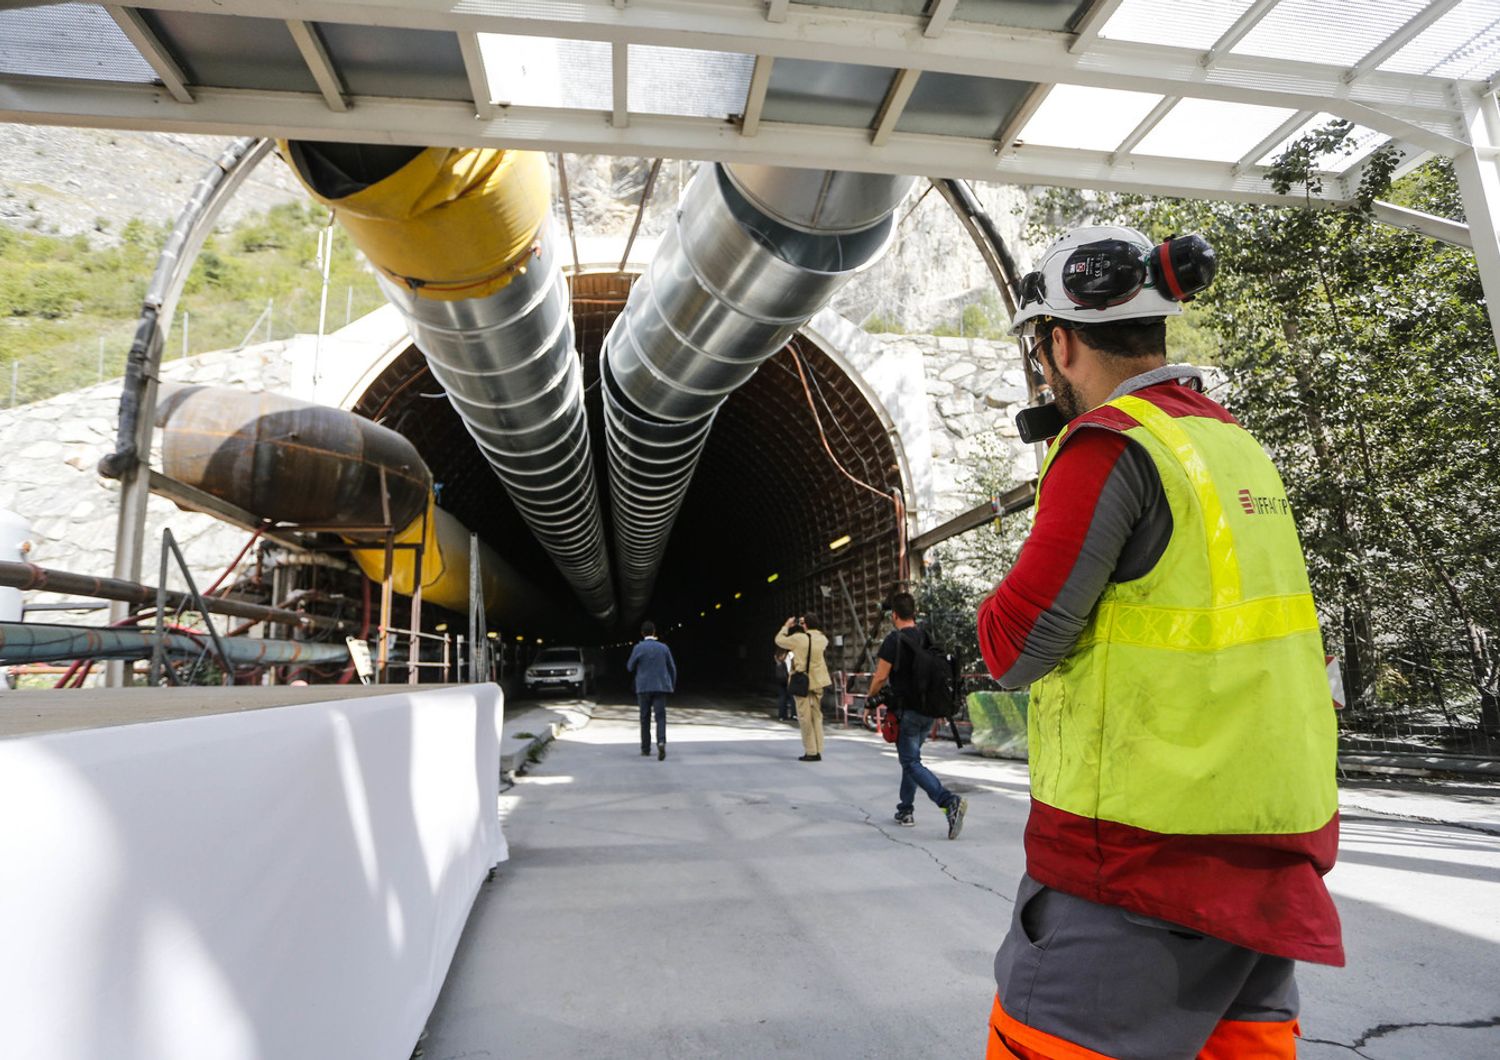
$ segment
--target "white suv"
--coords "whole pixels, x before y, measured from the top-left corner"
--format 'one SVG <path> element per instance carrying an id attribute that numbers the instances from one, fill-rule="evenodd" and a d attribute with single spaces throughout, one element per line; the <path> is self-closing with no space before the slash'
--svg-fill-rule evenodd
<path id="1" fill-rule="evenodd" d="M 591 690 L 593 682 L 593 666 L 585 661 L 581 649 L 574 647 L 545 648 L 525 670 L 523 680 L 526 692 L 533 693 L 547 689 L 570 689 L 580 695 L 586 695 Z"/>

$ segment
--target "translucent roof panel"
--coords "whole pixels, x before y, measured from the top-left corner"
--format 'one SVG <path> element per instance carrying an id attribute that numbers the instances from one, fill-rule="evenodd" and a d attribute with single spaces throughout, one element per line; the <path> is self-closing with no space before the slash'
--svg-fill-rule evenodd
<path id="1" fill-rule="evenodd" d="M 1415 74 L 1431 74 L 1444 77 L 1486 79 L 1500 71 L 1500 0 L 1465 0 L 1381 64 L 1380 69 Z"/>
<path id="2" fill-rule="evenodd" d="M 1031 86 L 1025 82 L 927 72 L 919 79 L 896 127 L 896 131 L 977 138 L 993 139 Z"/>
<path id="3" fill-rule="evenodd" d="M 284 22 L 272 19 L 228 17 L 176 11 L 141 10 L 143 20 L 179 64 L 190 83 L 218 87 L 316 93 L 319 89 Z"/>
<path id="4" fill-rule="evenodd" d="M 961 0 L 953 14 L 954 20 L 1023 28 L 1058 31 L 1066 30 L 1083 10 L 1091 5 L 1092 0 Z"/>
<path id="5" fill-rule="evenodd" d="M 891 69 L 862 65 L 777 58 L 773 66 L 762 115 L 765 120 L 868 129 L 873 123 L 875 115 L 889 88 L 894 74 Z"/>
<path id="6" fill-rule="evenodd" d="M 65 3 L 53 5 L 0 11 L 0 74 L 9 74 L 140 83 L 156 82 L 156 74 L 102 7 L 90 4 Z"/>
<path id="7" fill-rule="evenodd" d="M 1427 0 L 1341 0 L 1337 4 L 1324 0 L 1281 0 L 1233 49 L 1233 53 L 1351 66 L 1386 40 L 1427 5 Z"/>
<path id="8" fill-rule="evenodd" d="M 1136 153 L 1177 158 L 1230 162 L 1237 162 L 1296 113 L 1291 109 L 1239 104 L 1199 99 L 1182 99 L 1154 126 L 1134 149 Z"/>
<path id="9" fill-rule="evenodd" d="M 1101 30 L 1101 36 L 1115 39 L 1207 50 L 1228 30 L 1249 5 L 1249 0 L 1125 0 Z"/>
<path id="10" fill-rule="evenodd" d="M 1391 138 L 1387 135 L 1356 124 L 1346 145 L 1350 150 L 1327 154 L 1318 159 L 1317 168 L 1327 172 L 1341 173 L 1350 168 Z M 1259 165 L 1269 165 L 1298 139 L 1337 120 L 1335 116 L 1327 113 L 1319 113 L 1311 118 L 1258 160 Z"/>
<path id="11" fill-rule="evenodd" d="M 1016 138 L 1029 145 L 1065 147 L 1111 152 L 1118 146 L 1163 97 L 1155 94 L 1067 85 L 1055 85 Z"/>
<path id="12" fill-rule="evenodd" d="M 456 100 L 469 100 L 472 94 L 457 37 L 452 33 L 347 24 L 321 23 L 317 27 L 334 66 L 351 94 L 360 95 Z"/>
<path id="13" fill-rule="evenodd" d="M 477 34 L 494 102 L 509 105 L 543 107 L 567 107 L 609 111 L 613 106 L 611 48 L 607 42 L 570 40 L 555 38 L 490 34 Z"/>
<path id="14" fill-rule="evenodd" d="M 722 118 L 743 112 L 754 62 L 753 55 L 642 45 L 629 45 L 629 67 L 628 101 L 631 112 Z"/>

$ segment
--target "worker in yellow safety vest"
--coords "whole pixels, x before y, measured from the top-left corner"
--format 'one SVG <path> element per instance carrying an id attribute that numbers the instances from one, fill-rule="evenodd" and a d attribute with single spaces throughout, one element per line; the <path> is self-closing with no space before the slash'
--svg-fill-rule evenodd
<path id="1" fill-rule="evenodd" d="M 978 610 L 980 645 L 990 671 L 1007 687 L 1031 686 L 1028 721 L 1032 805 L 1025 833 L 1026 864 L 1008 933 L 998 953 L 987 1057 L 1153 1060 L 1294 1057 L 1299 1007 L 1294 962 L 1344 963 L 1339 918 L 1322 878 L 1336 857 L 1335 727 L 1316 612 L 1286 490 L 1266 453 L 1224 408 L 1203 394 L 1199 370 L 1166 361 L 1164 319 L 1214 277 L 1214 252 L 1200 236 L 1183 236 L 1155 245 L 1135 229 L 1109 226 L 1078 229 L 1055 243 L 1021 285 L 1016 330 L 1032 338 L 1031 360 L 1056 400 L 1022 414 L 1023 438 L 1052 438 L 1039 480 L 1034 525 L 1015 565 Z"/>

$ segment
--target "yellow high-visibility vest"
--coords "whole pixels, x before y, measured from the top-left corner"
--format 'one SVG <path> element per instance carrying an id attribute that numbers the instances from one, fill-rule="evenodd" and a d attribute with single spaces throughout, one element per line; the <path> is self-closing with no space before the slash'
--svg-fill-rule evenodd
<path id="1" fill-rule="evenodd" d="M 1204 416 L 1173 416 L 1142 397 L 1129 394 L 1107 403 L 1136 421 L 1122 432 L 1148 452 L 1158 471 L 1172 517 L 1171 539 L 1155 567 L 1140 579 L 1107 585 L 1071 653 L 1056 669 L 1032 686 L 1028 723 L 1033 798 L 1068 813 L 1171 835 L 1283 835 L 1310 832 L 1325 826 L 1338 810 L 1335 777 L 1336 728 L 1319 629 L 1302 551 L 1280 476 L 1257 442 L 1238 425 Z M 1069 433 L 1064 430 L 1047 456 L 1042 478 Z"/>

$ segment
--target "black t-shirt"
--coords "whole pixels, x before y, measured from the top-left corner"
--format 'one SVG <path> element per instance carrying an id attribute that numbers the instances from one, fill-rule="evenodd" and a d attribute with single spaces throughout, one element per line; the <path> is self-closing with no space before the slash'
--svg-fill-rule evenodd
<path id="1" fill-rule="evenodd" d="M 911 684 L 913 672 L 912 655 L 912 644 L 925 645 L 929 642 L 928 634 L 919 627 L 909 627 L 903 630 L 893 629 L 886 637 L 877 653 L 877 658 L 892 664 L 892 672 L 888 682 L 892 690 L 896 707 L 901 707 L 904 701 L 910 698 L 912 689 Z"/>

